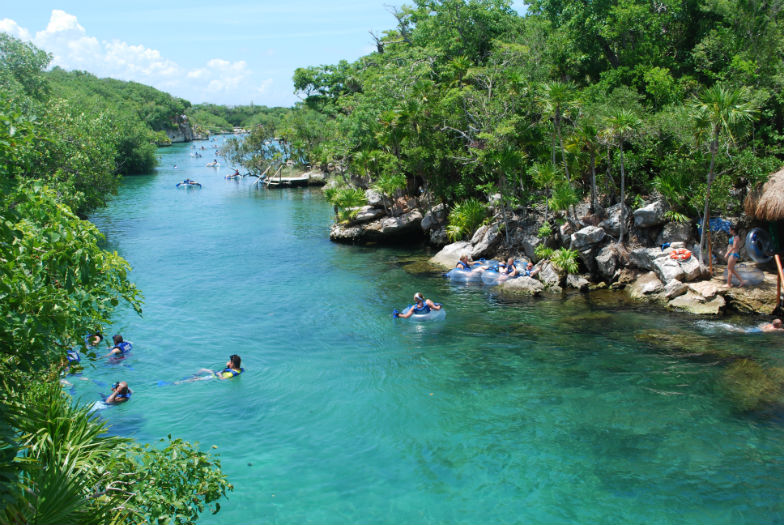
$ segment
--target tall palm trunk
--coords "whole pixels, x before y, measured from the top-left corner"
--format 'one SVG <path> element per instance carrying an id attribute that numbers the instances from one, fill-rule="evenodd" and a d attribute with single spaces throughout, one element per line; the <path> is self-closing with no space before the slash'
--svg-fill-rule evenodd
<path id="1" fill-rule="evenodd" d="M 597 191 L 596 184 L 596 172 L 595 151 L 591 150 L 590 152 L 591 174 L 591 212 L 595 213 L 597 207 L 596 202 Z"/>
<path id="2" fill-rule="evenodd" d="M 619 243 L 623 244 L 624 241 L 625 225 L 624 203 L 625 199 L 625 180 L 624 157 L 623 143 L 621 141 L 620 150 L 620 165 L 621 173 L 620 196 L 620 230 Z"/>
<path id="3" fill-rule="evenodd" d="M 719 127 L 714 127 L 713 139 L 710 146 L 711 158 L 709 170 L 707 178 L 707 183 L 705 203 L 703 217 L 703 224 L 701 229 L 700 244 L 700 249 L 699 260 L 701 264 L 704 262 L 704 255 L 706 232 L 709 228 L 709 208 L 711 187 L 714 177 L 714 168 L 715 158 L 718 148 Z"/>

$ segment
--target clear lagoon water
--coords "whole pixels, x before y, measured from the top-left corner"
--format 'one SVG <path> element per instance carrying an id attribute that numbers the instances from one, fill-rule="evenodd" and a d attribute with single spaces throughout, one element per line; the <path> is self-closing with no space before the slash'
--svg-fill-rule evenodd
<path id="1" fill-rule="evenodd" d="M 406 272 L 406 264 L 422 251 L 338 245 L 327 240 L 332 211 L 317 189 L 258 190 L 247 179 L 237 182 L 222 179 L 229 170 L 204 168 L 214 153 L 193 159 L 190 144 L 161 149 L 162 164 L 154 175 L 127 177 L 110 205 L 92 218 L 107 237 L 106 245 L 133 265 L 132 279 L 146 296 L 142 318 L 126 308 L 117 312 L 113 329 L 135 344 L 132 354 L 118 365 L 99 361 L 73 382 L 75 396 L 91 402 L 115 380 L 127 380 L 135 393 L 129 403 L 101 411 L 116 433 L 152 443 L 169 434 L 217 448 L 223 468 L 235 488 L 217 515 L 203 515 L 201 524 L 268 523 L 500 523 L 781 523 L 784 519 L 784 417 L 751 415 L 738 412 L 720 387 L 721 363 L 681 359 L 636 341 L 635 334 L 651 328 L 693 331 L 716 339 L 734 351 L 751 353 L 767 365 L 781 365 L 782 341 L 768 334 L 731 334 L 723 324 L 629 305 L 620 298 L 576 295 L 563 299 L 502 300 L 491 288 L 454 286 L 436 274 Z M 442 322 L 419 323 L 391 319 L 390 310 L 408 305 L 416 290 L 444 304 L 448 315 Z M 204 368 L 221 368 L 232 352 L 241 355 L 246 372 L 235 380 L 168 384 Z M 202 182 L 202 190 L 177 190 L 174 184 L 187 176 Z"/>

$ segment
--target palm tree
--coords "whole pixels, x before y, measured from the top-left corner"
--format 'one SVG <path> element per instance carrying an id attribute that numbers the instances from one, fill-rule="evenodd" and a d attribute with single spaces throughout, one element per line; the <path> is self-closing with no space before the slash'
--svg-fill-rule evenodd
<path id="1" fill-rule="evenodd" d="M 575 86 L 571 83 L 567 83 L 556 81 L 544 83 L 541 88 L 541 94 L 539 97 L 539 103 L 542 109 L 543 114 L 552 119 L 554 134 L 552 140 L 552 162 L 556 165 L 555 152 L 555 139 L 557 135 L 561 154 L 561 159 L 566 176 L 568 181 L 570 179 L 561 132 L 564 114 L 577 104 L 574 96 Z"/>
<path id="2" fill-rule="evenodd" d="M 595 212 L 597 205 L 596 170 L 596 158 L 599 146 L 599 133 L 593 121 L 588 119 L 582 119 L 576 131 L 574 137 L 575 144 L 581 151 L 588 152 L 591 172 L 591 212 Z"/>
<path id="3" fill-rule="evenodd" d="M 625 226 L 624 208 L 625 190 L 624 143 L 630 139 L 641 125 L 641 121 L 634 113 L 627 109 L 618 109 L 607 120 L 608 127 L 605 133 L 612 138 L 614 143 L 618 146 L 620 154 L 620 164 L 621 176 L 620 191 L 621 213 L 619 244 L 623 244 L 624 240 Z"/>
<path id="4" fill-rule="evenodd" d="M 732 127 L 741 122 L 753 120 L 756 113 L 756 107 L 751 103 L 749 90 L 745 87 L 732 89 L 717 84 L 703 92 L 701 96 L 692 103 L 698 129 L 707 129 L 711 132 L 710 153 L 710 164 L 707 176 L 707 184 L 703 220 L 700 239 L 700 263 L 702 263 L 706 236 L 706 231 L 709 227 L 709 210 L 711 186 L 715 177 L 714 169 L 716 155 L 718 150 L 720 136 L 725 133 L 730 141 L 734 140 L 731 131 Z"/>
<path id="5" fill-rule="evenodd" d="M 557 169 L 553 163 L 538 163 L 533 165 L 532 170 L 533 177 L 536 184 L 545 190 L 545 224 L 548 224 L 548 215 L 550 191 L 551 191 L 557 180 L 558 176 Z"/>

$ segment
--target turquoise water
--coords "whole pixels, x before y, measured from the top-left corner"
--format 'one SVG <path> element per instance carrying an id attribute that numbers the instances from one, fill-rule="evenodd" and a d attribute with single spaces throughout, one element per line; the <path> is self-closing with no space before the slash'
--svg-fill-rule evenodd
<path id="1" fill-rule="evenodd" d="M 99 384 L 126 379 L 135 393 L 130 403 L 101 411 L 116 433 L 152 442 L 168 434 L 216 447 L 235 490 L 217 515 L 204 515 L 201 523 L 772 523 L 784 521 L 780 485 L 784 469 L 784 419 L 774 414 L 763 418 L 737 413 L 720 388 L 721 364 L 675 358 L 635 341 L 635 333 L 652 327 L 691 330 L 718 338 L 738 352 L 753 352 L 768 364 L 780 364 L 781 343 L 775 336 L 731 334 L 719 324 L 639 308 L 580 295 L 561 300 L 503 301 L 488 288 L 454 286 L 436 275 L 405 272 L 406 250 L 339 246 L 327 240 L 332 210 L 317 190 L 255 190 L 248 181 L 225 182 L 226 167 L 216 171 L 202 166 L 212 158 L 191 159 L 189 145 L 161 149 L 162 166 L 155 175 L 126 178 L 117 198 L 93 220 L 107 236 L 107 245 L 133 264 L 132 278 L 146 295 L 142 319 L 127 310 L 118 311 L 114 329 L 136 344 L 131 356 L 119 364 L 98 363 L 83 375 L 95 381 L 75 381 L 75 394 L 88 401 L 109 390 Z M 415 290 L 444 303 L 448 315 L 443 322 L 418 324 L 390 318 L 391 308 L 407 306 Z M 239 379 L 158 386 L 190 375 L 202 367 L 221 368 L 231 353 L 241 354 L 246 371 Z M 176 190 L 175 183 L 187 176 L 204 183 L 202 190 Z"/>

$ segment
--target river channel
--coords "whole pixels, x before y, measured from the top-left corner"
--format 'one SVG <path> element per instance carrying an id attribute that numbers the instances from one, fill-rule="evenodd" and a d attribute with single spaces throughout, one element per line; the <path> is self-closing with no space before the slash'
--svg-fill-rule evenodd
<path id="1" fill-rule="evenodd" d="M 741 412 L 720 387 L 724 365 L 711 360 L 677 357 L 640 341 L 635 335 L 650 328 L 683 331 L 715 339 L 729 351 L 750 353 L 767 366 L 781 366 L 783 343 L 772 334 L 732 334 L 724 324 L 630 305 L 617 296 L 572 295 L 565 299 L 504 300 L 488 287 L 452 285 L 436 273 L 407 272 L 407 264 L 423 250 L 345 246 L 327 240 L 333 210 L 317 189 L 262 190 L 252 186 L 252 180 L 225 181 L 229 168 L 207 169 L 214 143 L 194 143 L 207 148 L 203 158 L 191 158 L 191 144 L 161 149 L 161 167 L 153 174 L 126 178 L 109 206 L 90 218 L 106 236 L 107 249 L 118 251 L 133 267 L 131 278 L 145 294 L 143 317 L 121 307 L 111 328 L 135 344 L 130 356 L 118 364 L 99 362 L 85 370 L 86 381 L 74 381 L 77 398 L 94 401 L 110 382 L 126 379 L 135 393 L 130 403 L 100 411 L 116 433 L 152 443 L 169 434 L 215 449 L 234 488 L 217 515 L 204 514 L 201 524 L 266 523 L 485 523 L 781 523 L 784 519 L 784 419 L 777 413 Z M 447 316 L 441 321 L 415 323 L 391 318 L 391 310 L 407 306 L 416 290 L 445 305 Z M 170 384 L 203 368 L 220 368 L 234 352 L 242 357 L 245 373 L 233 380 Z M 175 184 L 187 176 L 202 183 L 202 189 L 176 189 Z"/>

